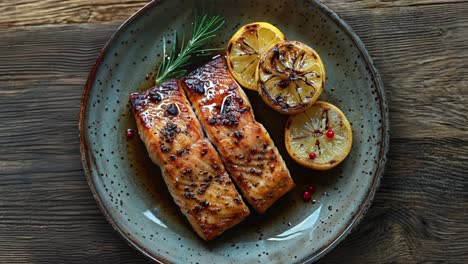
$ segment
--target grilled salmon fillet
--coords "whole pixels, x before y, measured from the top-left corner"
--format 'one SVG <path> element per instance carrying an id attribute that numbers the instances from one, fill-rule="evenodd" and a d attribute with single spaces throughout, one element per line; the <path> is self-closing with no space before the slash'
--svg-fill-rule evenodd
<path id="1" fill-rule="evenodd" d="M 211 240 L 229 228 L 237 224 L 251 213 L 236 189 L 224 167 L 218 154 L 212 145 L 204 136 L 201 125 L 197 119 L 181 87 L 180 80 L 171 80 L 144 92 L 131 94 L 130 101 L 137 124 L 139 134 L 146 147 L 152 161 L 160 166 L 164 179 L 173 198 L 199 236 L 206 240 Z"/>
<path id="2" fill-rule="evenodd" d="M 255 120 L 251 106 L 245 93 L 233 78 L 227 69 L 225 57 L 218 57 L 193 72 L 183 79 L 185 91 L 209 139 L 217 149 L 229 173 L 247 200 L 259 213 L 263 213 L 278 199 L 294 187 L 294 183 L 282 158 L 265 128 Z"/>

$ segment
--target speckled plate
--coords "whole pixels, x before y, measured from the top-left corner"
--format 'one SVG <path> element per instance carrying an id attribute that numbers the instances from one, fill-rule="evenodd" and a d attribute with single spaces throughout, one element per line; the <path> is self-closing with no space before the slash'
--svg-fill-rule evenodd
<path id="1" fill-rule="evenodd" d="M 300 263 L 316 261 L 341 241 L 360 220 L 371 202 L 383 172 L 388 144 L 388 115 L 382 83 L 363 44 L 347 25 L 334 13 L 320 2 L 309 0 L 265 1 L 259 0 L 211 1 L 165 0 L 151 2 L 125 22 L 110 39 L 90 73 L 83 96 L 80 127 L 82 161 L 91 190 L 106 218 L 128 243 L 156 262 L 193 263 Z M 302 41 L 316 49 L 323 59 L 328 78 L 321 100 L 329 101 L 342 109 L 350 121 L 354 132 L 353 147 L 350 156 L 335 169 L 325 172 L 312 171 L 301 167 L 291 160 L 285 150 L 283 137 L 285 118 L 267 107 L 255 92 L 248 91 L 257 119 L 265 125 L 285 159 L 298 187 L 281 199 L 263 216 L 254 214 L 210 243 L 199 239 L 172 200 L 161 177 L 159 168 L 152 164 L 142 143 L 137 136 L 128 140 L 125 135 L 126 128 L 136 128 L 128 103 L 128 97 L 131 92 L 147 89 L 153 80 L 155 67 L 161 60 L 161 43 L 163 36 L 169 37 L 175 31 L 189 30 L 193 12 L 225 15 L 226 24 L 213 42 L 213 46 L 224 46 L 240 25 L 256 21 L 267 21 L 279 27 L 289 39 Z M 300 195 L 306 184 L 316 185 L 317 189 L 313 196 L 317 203 L 303 203 Z"/>

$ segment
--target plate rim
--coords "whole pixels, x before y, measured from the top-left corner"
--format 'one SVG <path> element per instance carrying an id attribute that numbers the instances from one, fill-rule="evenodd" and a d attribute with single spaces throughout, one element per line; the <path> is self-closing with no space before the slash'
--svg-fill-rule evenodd
<path id="1" fill-rule="evenodd" d="M 348 24 L 337 14 L 330 8 L 319 0 L 307 0 L 307 2 L 314 4 L 326 15 L 340 27 L 341 27 L 358 49 L 369 68 L 369 72 L 373 77 L 373 82 L 377 91 L 382 122 L 381 127 L 381 137 L 378 164 L 369 191 L 363 201 L 342 230 L 327 244 L 316 250 L 306 257 L 303 263 L 311 263 L 316 261 L 325 255 L 339 244 L 361 221 L 372 203 L 379 186 L 385 170 L 385 166 L 389 147 L 389 115 L 387 102 L 383 82 L 364 44 Z M 151 253 L 146 247 L 133 240 L 131 236 L 124 232 L 123 228 L 117 225 L 104 205 L 96 190 L 93 179 L 91 175 L 91 160 L 88 141 L 85 134 L 86 129 L 85 125 L 88 97 L 96 77 L 97 71 L 109 49 L 109 48 L 118 36 L 121 30 L 140 17 L 149 9 L 157 7 L 163 0 L 152 0 L 138 10 L 123 22 L 120 25 L 113 33 L 100 52 L 88 75 L 81 100 L 80 111 L 79 129 L 80 147 L 80 155 L 87 182 L 93 196 L 100 210 L 111 225 L 124 240 L 125 242 L 151 260 L 157 263 L 172 263 L 160 255 Z"/>

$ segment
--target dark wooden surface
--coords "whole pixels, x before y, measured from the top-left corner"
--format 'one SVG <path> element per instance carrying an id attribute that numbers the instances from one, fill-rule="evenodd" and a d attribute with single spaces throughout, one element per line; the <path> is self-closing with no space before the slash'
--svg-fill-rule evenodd
<path id="1" fill-rule="evenodd" d="M 148 263 L 146 259 L 126 244 L 105 220 L 89 191 L 80 161 L 78 133 L 78 123 L 80 99 L 87 74 L 107 39 L 123 20 L 147 2 L 145 1 L 117 0 L 0 0 L 0 263 Z M 367 46 L 384 81 L 390 108 L 391 142 L 387 169 L 374 203 L 364 220 L 349 237 L 319 262 L 322 263 L 468 263 L 468 14 L 468 1 L 458 0 L 352 0 L 326 0 L 325 2 L 349 23 Z"/>

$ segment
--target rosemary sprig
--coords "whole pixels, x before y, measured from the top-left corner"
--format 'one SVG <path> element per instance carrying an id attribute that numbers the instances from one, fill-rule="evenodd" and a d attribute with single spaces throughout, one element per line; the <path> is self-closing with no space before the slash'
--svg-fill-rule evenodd
<path id="1" fill-rule="evenodd" d="M 213 37 L 217 35 L 213 34 L 225 23 L 224 18 L 220 16 L 209 16 L 205 15 L 203 16 L 196 16 L 194 20 L 190 39 L 186 44 L 185 35 L 183 35 L 181 45 L 179 50 L 177 53 L 177 32 L 175 32 L 172 42 L 172 46 L 169 54 L 167 53 L 166 40 L 167 39 L 163 38 L 163 54 L 164 56 L 156 76 L 156 84 L 158 84 L 173 78 L 181 78 L 188 72 L 183 68 L 190 64 L 190 59 L 196 55 L 204 55 L 212 51 L 221 49 L 205 49 L 201 48 Z"/>

